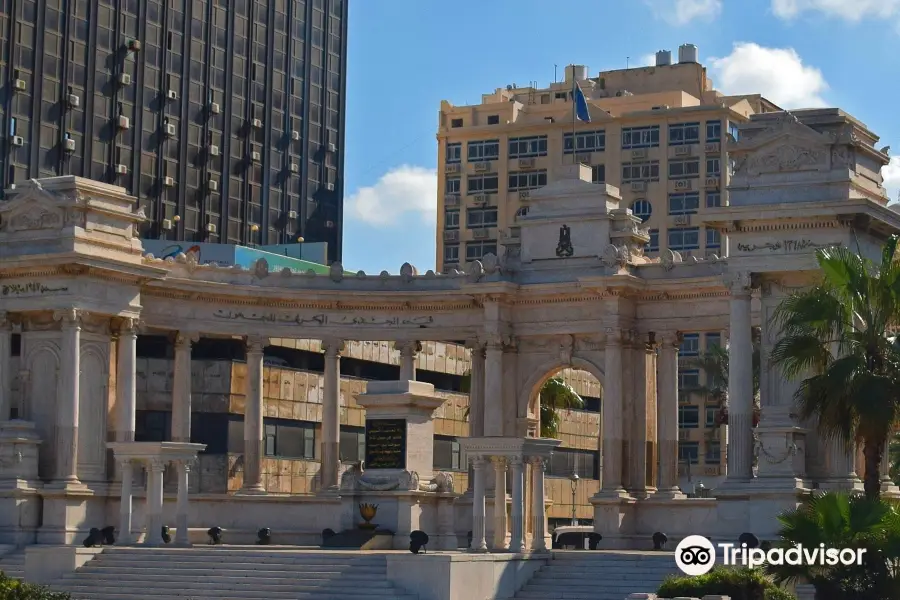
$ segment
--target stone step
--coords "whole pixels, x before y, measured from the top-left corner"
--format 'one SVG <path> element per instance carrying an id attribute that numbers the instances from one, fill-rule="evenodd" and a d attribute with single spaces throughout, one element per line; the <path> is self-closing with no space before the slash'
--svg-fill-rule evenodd
<path id="1" fill-rule="evenodd" d="M 127 587 L 140 590 L 153 589 L 174 589 L 194 592 L 199 591 L 217 590 L 223 592 L 254 592 L 260 595 L 274 593 L 313 592 L 318 591 L 344 594 L 349 597 L 361 595 L 365 596 L 375 591 L 394 592 L 395 588 L 386 581 L 370 581 L 364 585 L 330 580 L 295 581 L 280 583 L 263 579 L 235 578 L 222 574 L 217 578 L 213 576 L 206 580 L 184 581 L 162 580 L 158 578 L 148 578 L 140 580 L 103 580 L 99 584 L 96 578 L 70 577 L 59 580 L 54 584 L 74 591 L 86 586 L 95 589 L 109 588 L 113 590 Z"/>
<path id="2" fill-rule="evenodd" d="M 311 587 L 332 586 L 351 589 L 362 586 L 369 588 L 390 588 L 391 584 L 386 580 L 375 579 L 367 576 L 348 577 L 343 574 L 319 574 L 297 575 L 286 577 L 284 572 L 275 577 L 266 572 L 241 571 L 236 573 L 230 570 L 225 574 L 214 571 L 208 571 L 188 574 L 178 569 L 171 569 L 168 573 L 160 572 L 93 572 L 80 570 L 66 575 L 59 581 L 66 584 L 99 578 L 113 578 L 117 581 L 133 584 L 146 583 L 155 586 L 163 578 L 166 583 L 181 583 L 180 587 L 191 588 L 199 586 L 205 587 L 211 583 L 227 582 L 231 585 L 256 585 L 262 582 L 265 586 L 294 587 Z"/>
<path id="3" fill-rule="evenodd" d="M 362 598 L 374 600 L 416 600 L 415 596 L 398 593 L 395 588 L 380 591 L 359 589 L 355 595 L 342 590 L 319 590 L 276 592 L 266 592 L 259 590 L 230 590 L 226 583 L 203 590 L 188 590 L 180 588 L 171 588 L 160 586 L 150 589 L 143 589 L 139 591 L 124 589 L 112 582 L 107 585 L 100 583 L 77 586 L 51 586 L 52 590 L 69 592 L 75 600 L 157 600 L 165 598 L 232 600 L 274 600 L 278 599 L 289 600 L 339 600 L 349 598 Z"/>
<path id="4" fill-rule="evenodd" d="M 197 564 L 217 565 L 226 564 L 281 565 L 318 567 L 337 566 L 342 566 L 346 568 L 386 568 L 386 560 L 349 561 L 337 559 L 320 560 L 298 559 L 290 557 L 271 557 L 239 556 L 228 557 L 216 556 L 188 556 L 166 557 L 149 556 L 145 557 L 107 557 L 102 554 L 95 561 L 107 564 L 113 564 L 117 565 L 139 563 L 144 564 Z"/>
<path id="5" fill-rule="evenodd" d="M 318 575 L 351 580 L 369 580 L 373 578 L 386 575 L 386 568 L 349 568 L 345 566 L 314 567 L 307 565 L 265 565 L 263 569 L 250 565 L 228 565 L 228 575 L 236 577 L 259 577 L 274 578 Z M 223 565 L 219 562 L 208 567 L 197 566 L 169 565 L 148 566 L 139 562 L 132 565 L 110 565 L 102 563 L 95 564 L 92 560 L 76 572 L 100 576 L 113 573 L 117 575 L 163 575 L 168 576 L 176 574 L 195 577 L 207 574 L 219 574 Z"/>
<path id="6" fill-rule="evenodd" d="M 3 555 L 0 559 L 0 571 L 8 577 L 15 579 L 23 580 L 25 575 L 25 554 L 22 550 Z"/>

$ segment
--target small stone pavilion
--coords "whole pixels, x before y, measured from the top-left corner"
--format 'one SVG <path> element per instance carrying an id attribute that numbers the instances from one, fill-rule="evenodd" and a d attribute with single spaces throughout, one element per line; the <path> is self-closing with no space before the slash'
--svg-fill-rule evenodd
<path id="1" fill-rule="evenodd" d="M 663 529 L 672 540 L 696 533 L 733 538 L 745 530 L 769 537 L 777 526 L 775 516 L 815 488 L 859 487 L 857 457 L 818 435 L 811 423 L 798 421 L 791 403 L 796 386 L 766 364 L 777 335 L 769 319 L 782 297 L 815 281 L 815 249 L 842 244 L 876 257 L 885 238 L 900 229 L 900 215 L 888 208 L 880 171 L 889 157 L 874 146 L 878 138 L 861 123 L 837 109 L 755 114 L 728 148 L 734 165 L 729 204 L 707 215 L 703 225 L 723 232 L 723 257 L 686 258 L 668 250 L 657 260 L 643 255 L 649 236 L 612 186 L 591 184 L 588 166 L 565 166 L 560 181 L 531 193 L 530 210 L 505 237 L 504 252 L 445 274 L 419 273 L 406 263 L 397 275 L 346 275 L 339 263 L 327 274 L 275 272 L 262 260 L 252 270 L 201 265 L 183 256 L 162 261 L 143 254 L 135 226 L 145 218 L 122 188 L 67 176 L 19 183 L 0 208 L 0 544 L 73 544 L 91 528 L 119 523 L 119 541 L 156 543 L 160 523 L 176 523 L 176 540 L 186 542 L 215 524 L 232 532 L 230 540 L 252 540 L 258 527 L 271 527 L 283 543 L 316 544 L 322 530 L 352 527 L 356 502 L 381 501 L 383 524 L 395 528 L 395 547 L 406 547 L 402 534 L 418 528 L 438 537 L 442 548 L 466 548 L 469 531 L 473 551 L 539 552 L 547 547 L 542 469 L 556 442 L 536 438 L 539 427 L 538 389 L 560 368 L 573 367 L 591 372 L 602 384 L 602 488 L 592 501 L 605 548 L 645 547 L 652 532 Z M 299 496 L 263 493 L 261 478 L 263 349 L 270 337 L 322 339 L 326 350 L 321 494 Z M 190 443 L 190 348 L 201 337 L 245 340 L 247 369 L 242 491 L 189 497 L 190 461 L 201 448 Z M 727 332 L 730 351 L 728 476 L 712 498 L 687 498 L 677 487 L 679 330 L 689 322 L 692 331 Z M 429 460 L 433 391 L 416 380 L 410 357 L 422 340 L 465 342 L 472 351 L 471 437 L 464 445 L 475 474 L 467 494 L 453 494 L 446 473 L 434 473 Z M 408 350 L 401 383 L 372 385 L 360 402 L 368 408 L 384 455 L 343 477 L 339 469 L 339 363 L 345 340 L 389 340 Z M 172 441 L 148 446 L 135 443 L 135 346 L 138 335 L 168 333 L 176 339 Z M 762 338 L 761 423 L 752 427 L 752 329 L 758 327 Z M 173 502 L 162 493 L 159 473 L 172 462 L 184 484 Z M 9 371 L 12 332 L 21 335 L 20 371 Z M 653 183 L 661 196 L 674 182 Z M 505 490 L 511 480 L 509 512 Z"/>

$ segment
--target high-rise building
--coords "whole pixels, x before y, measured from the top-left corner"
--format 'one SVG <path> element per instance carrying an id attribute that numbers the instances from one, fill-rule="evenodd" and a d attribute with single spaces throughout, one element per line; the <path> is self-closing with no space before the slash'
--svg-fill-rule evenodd
<path id="1" fill-rule="evenodd" d="M 202 242 L 273 244 L 307 241 L 328 243 L 329 261 L 341 258 L 343 154 L 348 2 L 343 0 L 0 0 L 0 114 L 6 133 L 0 146 L 0 189 L 21 180 L 69 173 L 122 186 L 137 197 L 148 218 L 142 237 Z"/>
<path id="2" fill-rule="evenodd" d="M 759 95 L 726 96 L 714 90 L 705 68 L 698 63 L 696 46 L 686 44 L 679 49 L 679 63 L 673 64 L 669 50 L 657 53 L 655 66 L 609 71 L 588 78 L 586 66 L 566 66 L 564 80 L 546 88 L 506 86 L 483 96 L 481 104 L 457 107 L 443 100 L 440 111 L 437 252 L 436 263 L 442 271 L 480 258 L 489 253 L 501 256 L 505 239 L 516 240 L 515 218 L 529 210 L 529 192 L 553 181 L 555 167 L 578 160 L 592 167 L 594 182 L 618 187 L 625 206 L 642 218 L 652 237 L 647 249 L 650 255 L 667 248 L 688 256 L 693 253 L 721 253 L 721 240 L 717 231 L 700 228 L 697 217 L 707 208 L 725 204 L 729 173 L 724 141 L 736 132 L 733 124 L 747 120 L 752 113 L 781 110 Z M 574 122 L 572 95 L 576 79 L 588 102 L 591 122 Z"/>

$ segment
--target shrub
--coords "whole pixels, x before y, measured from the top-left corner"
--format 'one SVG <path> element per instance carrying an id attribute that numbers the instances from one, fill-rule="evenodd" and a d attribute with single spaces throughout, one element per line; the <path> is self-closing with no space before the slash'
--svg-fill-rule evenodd
<path id="1" fill-rule="evenodd" d="M 759 569 L 737 568 L 729 568 L 719 566 L 702 576 L 670 576 L 663 583 L 657 592 L 659 596 L 665 598 L 688 597 L 700 598 L 706 595 L 727 595 L 733 600 L 797 600 L 794 595 L 780 588 Z"/>
<path id="2" fill-rule="evenodd" d="M 0 572 L 0 600 L 70 600 L 70 595 L 66 593 L 54 592 L 44 587 L 23 582 L 7 577 L 4 573 Z"/>

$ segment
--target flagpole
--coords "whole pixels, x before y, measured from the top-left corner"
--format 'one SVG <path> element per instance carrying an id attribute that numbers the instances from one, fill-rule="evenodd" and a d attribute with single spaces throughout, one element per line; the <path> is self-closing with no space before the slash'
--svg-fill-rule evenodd
<path id="1" fill-rule="evenodd" d="M 576 131 L 577 109 L 577 96 L 576 92 L 577 86 L 577 80 L 575 76 L 574 68 L 572 71 L 573 78 L 572 101 L 573 110 L 572 127 L 573 165 L 577 164 L 576 149 Z"/>

